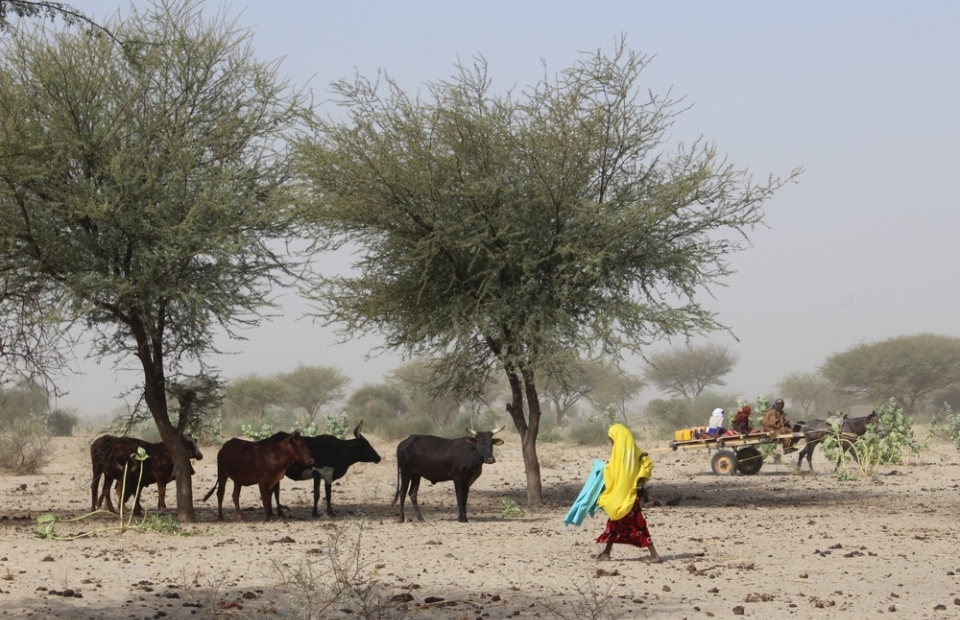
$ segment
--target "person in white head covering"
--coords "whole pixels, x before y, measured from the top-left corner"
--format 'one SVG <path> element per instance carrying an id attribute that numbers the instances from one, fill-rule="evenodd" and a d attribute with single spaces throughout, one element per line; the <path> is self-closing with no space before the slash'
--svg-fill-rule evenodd
<path id="1" fill-rule="evenodd" d="M 723 425 L 725 417 L 725 411 L 721 408 L 716 408 L 710 418 L 707 433 L 707 437 L 713 437 L 721 434 L 724 432 Z"/>

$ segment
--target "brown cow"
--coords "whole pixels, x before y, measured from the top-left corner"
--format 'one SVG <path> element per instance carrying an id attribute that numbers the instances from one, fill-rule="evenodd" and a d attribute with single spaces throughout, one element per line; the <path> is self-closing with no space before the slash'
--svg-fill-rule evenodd
<path id="1" fill-rule="evenodd" d="M 218 478 L 215 484 L 202 500 L 206 501 L 217 489 L 218 501 L 218 520 L 223 521 L 222 504 L 228 477 L 234 481 L 233 498 L 239 522 L 243 520 L 239 499 L 241 487 L 257 484 L 260 490 L 264 513 L 264 522 L 269 521 L 271 516 L 271 491 L 283 477 L 288 467 L 296 461 L 308 466 L 313 465 L 314 461 L 300 433 L 297 431 L 283 439 L 271 437 L 255 442 L 234 438 L 226 442 L 218 453 Z"/>
<path id="2" fill-rule="evenodd" d="M 175 470 L 171 455 L 163 442 L 153 443 L 131 437 L 120 437 L 105 435 L 97 438 L 90 447 L 93 472 L 91 488 L 92 498 L 92 509 L 96 511 L 105 500 L 109 511 L 115 512 L 109 491 L 112 482 L 116 480 L 118 496 L 122 485 L 125 464 L 127 468 L 127 479 L 125 495 L 119 499 L 123 505 L 132 496 L 136 495 L 134 515 L 142 514 L 140 496 L 143 488 L 151 484 L 157 484 L 158 494 L 158 511 L 165 511 L 165 489 L 167 484 L 175 479 Z M 203 457 L 194 438 L 187 435 L 181 437 L 184 448 L 192 459 L 201 460 Z M 140 477 L 140 462 L 132 457 L 141 446 L 149 457 Z M 103 492 L 98 496 L 98 490 L 100 477 L 104 477 Z"/>

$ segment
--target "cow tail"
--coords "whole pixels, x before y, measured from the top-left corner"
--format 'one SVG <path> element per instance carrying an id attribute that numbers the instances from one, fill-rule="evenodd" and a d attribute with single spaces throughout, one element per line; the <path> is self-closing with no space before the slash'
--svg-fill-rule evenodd
<path id="1" fill-rule="evenodd" d="M 397 469 L 397 482 L 395 495 L 391 505 L 395 505 L 399 499 L 400 493 L 400 480 L 401 476 L 400 469 L 400 463 L 398 458 Z"/>
<path id="2" fill-rule="evenodd" d="M 219 477 L 214 483 L 213 487 L 208 492 L 203 498 L 202 501 L 207 501 L 217 488 L 217 487 L 219 483 Z"/>

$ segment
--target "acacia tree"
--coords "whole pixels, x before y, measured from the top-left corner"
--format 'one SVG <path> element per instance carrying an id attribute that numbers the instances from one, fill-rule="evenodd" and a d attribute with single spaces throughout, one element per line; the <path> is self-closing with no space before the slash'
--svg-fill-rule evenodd
<path id="1" fill-rule="evenodd" d="M 649 365 L 645 373 L 646 379 L 663 391 L 685 399 L 689 402 L 695 401 L 708 386 L 724 386 L 725 382 L 723 378 L 732 371 L 738 361 L 738 356 L 730 352 L 726 346 L 715 344 L 707 344 L 698 346 L 686 346 L 659 353 L 648 354 L 647 358 Z"/>
<path id="2" fill-rule="evenodd" d="M 831 391 L 832 387 L 829 381 L 818 372 L 814 373 L 810 372 L 805 373 L 797 372 L 789 375 L 778 383 L 777 388 L 780 394 L 793 404 L 799 404 L 806 415 L 811 406 L 823 400 Z"/>
<path id="3" fill-rule="evenodd" d="M 510 384 L 508 411 L 520 435 L 530 506 L 541 503 L 540 469 L 535 447 L 541 414 L 538 379 L 595 352 L 615 356 L 624 348 L 635 351 L 661 336 L 696 333 L 721 327 L 715 316 L 696 301 L 695 296 L 730 272 L 727 257 L 748 245 L 747 233 L 763 219 L 762 203 L 782 184 L 776 178 L 760 184 L 719 158 L 712 144 L 664 145 L 665 135 L 679 111 L 675 99 L 648 93 L 639 80 L 648 58 L 628 50 L 622 40 L 611 57 L 600 52 L 585 55 L 568 69 L 530 85 L 519 96 L 495 95 L 482 58 L 447 80 L 427 83 L 424 97 L 410 95 L 384 73 L 374 83 L 361 76 L 332 85 L 348 120 L 320 119 L 314 140 L 299 145 L 305 172 L 312 184 L 319 251 L 352 244 L 360 250 L 351 274 L 317 276 L 312 293 L 320 319 L 341 325 L 345 336 L 374 328 L 382 334 L 387 348 L 440 358 L 452 388 L 464 389 L 483 384 L 491 373 L 502 373 Z"/>
<path id="4" fill-rule="evenodd" d="M 866 397 L 877 403 L 894 397 L 909 415 L 914 413 L 916 407 L 926 396 L 960 381 L 960 338 L 928 333 L 896 337 L 872 343 L 860 343 L 843 352 L 831 355 L 819 370 L 838 390 Z"/>
<path id="5" fill-rule="evenodd" d="M 344 398 L 346 388 L 350 382 L 350 378 L 345 375 L 337 368 L 321 366 L 308 366 L 300 363 L 294 371 L 280 374 L 277 378 L 283 389 L 282 397 L 284 404 L 293 408 L 303 410 L 308 421 L 313 422 L 324 406 Z"/>
<path id="6" fill-rule="evenodd" d="M 221 16 L 206 21 L 196 1 L 174 6 L 162 0 L 144 11 L 132 8 L 129 17 L 107 24 L 119 39 L 130 42 L 121 47 L 108 38 L 47 29 L 19 30 L 3 40 L 0 76 L 0 270 L 15 285 L 31 286 L 38 282 L 55 290 L 82 324 L 98 358 L 110 357 L 121 364 L 134 360 L 142 371 L 142 398 L 175 462 L 179 520 L 195 521 L 189 459 L 179 439 L 190 416 L 180 414 L 177 426 L 172 425 L 167 399 L 171 384 L 182 383 L 186 370 L 204 372 L 204 356 L 215 351 L 213 338 L 220 331 L 259 323 L 271 289 L 289 268 L 291 259 L 271 241 L 292 235 L 296 225 L 287 155 L 278 149 L 303 119 L 302 98 L 277 77 L 277 65 L 256 60 L 247 34 Z"/>

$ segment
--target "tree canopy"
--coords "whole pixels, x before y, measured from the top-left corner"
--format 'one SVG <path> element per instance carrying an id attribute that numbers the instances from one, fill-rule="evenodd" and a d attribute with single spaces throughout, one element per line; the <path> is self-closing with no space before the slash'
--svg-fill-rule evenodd
<path id="1" fill-rule="evenodd" d="M 300 363 L 294 371 L 282 373 L 277 377 L 283 387 L 283 403 L 294 409 L 303 410 L 307 422 L 313 422 L 323 407 L 344 398 L 346 394 L 346 388 L 352 380 L 337 368 L 324 366 L 310 366 Z"/>
<path id="2" fill-rule="evenodd" d="M 332 85 L 348 120 L 320 119 L 314 138 L 298 145 L 313 197 L 312 222 L 319 227 L 317 251 L 359 247 L 353 271 L 342 275 L 317 275 L 312 292 L 320 318 L 340 325 L 346 335 L 373 329 L 383 335 L 386 347 L 418 355 L 445 357 L 451 387 L 463 389 L 484 384 L 489 373 L 503 373 L 511 388 L 508 410 L 521 437 L 529 504 L 540 504 L 541 486 L 536 444 L 541 414 L 537 379 L 592 352 L 618 357 L 623 349 L 636 350 L 663 336 L 698 333 L 722 327 L 716 317 L 696 300 L 698 294 L 730 273 L 729 256 L 749 246 L 748 234 L 763 218 L 762 204 L 783 184 L 778 178 L 755 184 L 749 174 L 724 161 L 709 143 L 666 145 L 667 133 L 681 109 L 672 97 L 650 93 L 639 80 L 648 58 L 628 50 L 622 40 L 612 55 L 586 53 L 568 69 L 544 77 L 516 94 L 495 94 L 483 59 L 459 68 L 451 78 L 426 84 L 423 96 L 410 95 L 385 73 L 373 82 L 361 76 Z"/>
<path id="3" fill-rule="evenodd" d="M 647 354 L 649 365 L 645 373 L 646 379 L 663 391 L 691 402 L 699 397 L 708 386 L 726 386 L 724 377 L 732 371 L 738 361 L 738 356 L 730 352 L 726 346 L 714 344 L 686 346 L 663 352 Z"/>
<path id="4" fill-rule="evenodd" d="M 793 404 L 799 404 L 806 415 L 811 407 L 815 405 L 822 407 L 823 402 L 830 393 L 832 389 L 831 383 L 819 372 L 798 372 L 788 375 L 776 385 L 780 394 Z"/>
<path id="5" fill-rule="evenodd" d="M 275 240 L 294 236 L 297 222 L 287 153 L 281 150 L 304 118 L 303 98 L 277 76 L 277 65 L 256 60 L 247 34 L 221 16 L 206 20 L 197 1 L 175 5 L 161 1 L 142 11 L 132 7 L 129 17 L 107 25 L 126 44 L 119 46 L 110 38 L 40 28 L 20 29 L 3 39 L 0 54 L 0 272 L 15 287 L 43 286 L 64 300 L 66 311 L 79 319 L 97 357 L 110 357 L 122 365 L 134 361 L 143 372 L 142 397 L 176 463 L 178 518 L 194 521 L 189 460 L 176 436 L 184 430 L 188 416 L 180 416 L 178 427 L 172 426 L 166 393 L 173 384 L 187 383 L 192 373 L 206 374 L 205 356 L 214 351 L 214 335 L 224 330 L 234 336 L 238 327 L 256 325 L 270 302 L 270 289 L 291 267 L 291 258 Z"/>
<path id="6" fill-rule="evenodd" d="M 830 355 L 820 369 L 823 374 L 839 390 L 866 397 L 875 402 L 885 401 L 894 397 L 908 413 L 914 413 L 925 397 L 960 381 L 960 338 L 926 333 L 922 334 L 899 336 L 872 343 L 860 343 L 843 352 Z"/>

